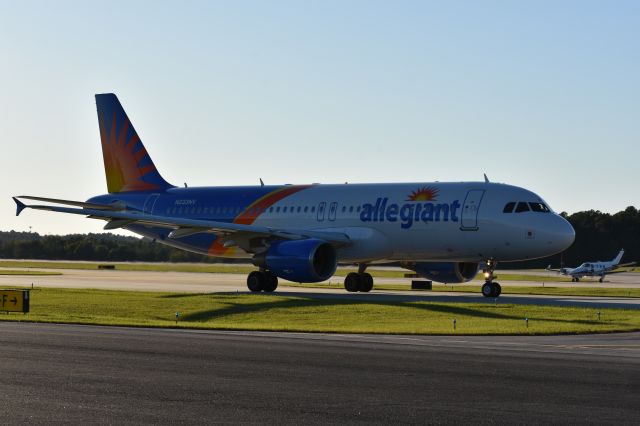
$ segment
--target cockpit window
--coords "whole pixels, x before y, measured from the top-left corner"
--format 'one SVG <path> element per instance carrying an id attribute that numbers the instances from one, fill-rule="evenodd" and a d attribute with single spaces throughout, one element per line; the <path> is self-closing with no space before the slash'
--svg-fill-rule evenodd
<path id="1" fill-rule="evenodd" d="M 532 211 L 537 212 L 541 212 L 546 213 L 550 212 L 549 208 L 544 204 L 543 203 L 535 202 L 530 202 L 529 204 L 531 208 Z"/>
<path id="2" fill-rule="evenodd" d="M 515 212 L 518 213 L 529 211 L 530 211 L 528 204 L 525 202 L 518 202 L 517 206 L 516 207 Z"/>
<path id="3" fill-rule="evenodd" d="M 505 206 L 503 210 L 503 213 L 512 213 L 513 209 L 514 208 L 516 203 L 514 202 L 508 202 Z"/>

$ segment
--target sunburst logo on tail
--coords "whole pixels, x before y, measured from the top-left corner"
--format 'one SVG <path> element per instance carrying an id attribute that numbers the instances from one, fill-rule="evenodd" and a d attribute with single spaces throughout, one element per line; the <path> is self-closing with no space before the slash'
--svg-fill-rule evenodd
<path id="1" fill-rule="evenodd" d="M 162 190 L 172 187 L 159 174 L 122 106 L 114 94 L 96 94 L 96 100 L 105 170 L 109 193 L 136 191 L 155 191 Z"/>
<path id="2" fill-rule="evenodd" d="M 407 201 L 435 201 L 439 191 L 436 187 L 424 187 L 412 192 L 407 199 Z"/>
<path id="3" fill-rule="evenodd" d="M 100 117 L 100 128 L 106 175 L 109 192 L 140 191 L 146 191 L 158 189 L 160 185 L 144 180 L 151 172 L 157 172 L 156 168 L 148 159 L 148 155 L 145 148 L 140 144 L 138 136 L 130 126 L 129 120 L 125 117 L 124 122 L 118 133 L 116 129 L 116 114 L 114 110 L 112 121 L 112 127 L 109 132 L 102 117 Z M 146 158 L 148 164 L 144 164 Z"/>

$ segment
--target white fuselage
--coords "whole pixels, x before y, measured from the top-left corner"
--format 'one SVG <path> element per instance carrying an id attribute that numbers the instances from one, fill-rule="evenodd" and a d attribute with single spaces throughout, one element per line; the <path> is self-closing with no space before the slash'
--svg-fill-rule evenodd
<path id="1" fill-rule="evenodd" d="M 427 183 L 314 185 L 299 187 L 291 186 L 291 193 L 267 205 L 263 201 L 288 187 L 264 187 L 268 195 L 256 196 L 261 187 L 173 188 L 161 194 L 149 195 L 157 198 L 138 208 L 148 213 L 185 218 L 253 224 L 273 229 L 306 230 L 345 234 L 351 242 L 337 250 L 339 262 L 377 262 L 405 260 L 478 262 L 484 260 L 511 261 L 531 259 L 552 255 L 568 248 L 574 240 L 574 230 L 564 218 L 549 210 L 503 212 L 507 203 L 546 204 L 539 196 L 528 190 L 510 185 L 482 182 L 450 183 Z M 172 245 L 214 255 L 233 257 L 248 257 L 253 253 L 233 247 L 214 253 L 206 247 L 198 247 L 185 241 L 173 241 L 160 231 L 134 226 L 131 230 Z M 125 193 L 95 197 L 91 201 L 107 203 L 117 201 L 127 202 Z"/>

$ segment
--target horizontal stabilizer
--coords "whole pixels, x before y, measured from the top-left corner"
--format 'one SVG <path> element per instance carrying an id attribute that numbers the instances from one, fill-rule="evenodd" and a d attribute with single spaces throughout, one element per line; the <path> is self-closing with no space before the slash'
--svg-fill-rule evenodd
<path id="1" fill-rule="evenodd" d="M 12 197 L 16 204 L 16 216 L 19 216 L 22 211 L 26 208 L 26 205 L 19 200 L 15 197 Z"/>
<path id="2" fill-rule="evenodd" d="M 102 204 L 83 202 L 68 200 L 50 198 L 30 196 L 18 196 L 13 198 L 18 202 L 16 198 L 59 204 L 67 205 L 91 209 L 102 210 L 115 211 L 124 210 L 124 206 L 116 204 Z M 23 206 L 25 205 L 21 203 Z"/>

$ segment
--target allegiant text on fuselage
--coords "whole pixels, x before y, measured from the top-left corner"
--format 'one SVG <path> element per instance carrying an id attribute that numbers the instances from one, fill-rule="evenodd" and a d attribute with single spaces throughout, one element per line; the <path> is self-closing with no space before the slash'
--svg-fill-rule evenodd
<path id="1" fill-rule="evenodd" d="M 459 221 L 457 214 L 461 205 L 458 200 L 448 203 L 443 203 L 421 202 L 412 201 L 402 204 L 393 203 L 389 204 L 387 196 L 384 198 L 378 198 L 374 204 L 365 204 L 361 206 L 360 219 L 363 222 L 401 222 L 401 227 L 405 229 L 412 227 L 414 223 L 419 221 L 426 222 L 450 221 L 455 222 Z"/>

